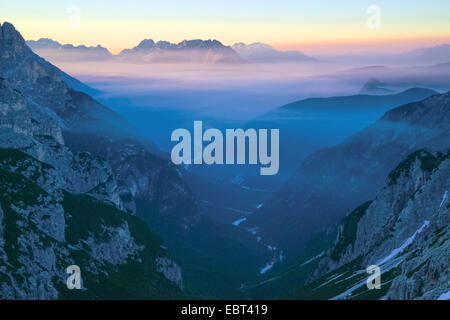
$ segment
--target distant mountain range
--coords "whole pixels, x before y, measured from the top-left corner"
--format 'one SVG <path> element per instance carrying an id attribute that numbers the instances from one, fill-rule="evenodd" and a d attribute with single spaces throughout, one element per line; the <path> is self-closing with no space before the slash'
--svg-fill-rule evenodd
<path id="1" fill-rule="evenodd" d="M 232 47 L 239 55 L 248 61 L 258 63 L 266 63 L 289 62 L 319 62 L 319 60 L 304 54 L 299 51 L 282 51 L 278 50 L 271 46 L 263 43 L 258 42 L 247 45 L 243 43 L 235 43 Z"/>
<path id="2" fill-rule="evenodd" d="M 135 47 L 123 50 L 117 55 L 113 55 L 104 47 L 100 45 L 94 46 L 63 44 L 48 38 L 42 38 L 38 40 L 26 40 L 27 45 L 34 51 L 45 58 L 57 60 L 102 60 L 112 58 L 120 58 L 126 60 L 157 63 L 162 62 L 189 62 L 212 63 L 279 63 L 286 62 L 295 63 L 342 62 L 358 61 L 362 63 L 384 63 L 395 62 L 421 64 L 440 64 L 450 62 L 450 45 L 446 44 L 430 47 L 416 49 L 398 54 L 353 53 L 337 55 L 322 55 L 315 57 L 309 56 L 297 50 L 278 50 L 270 45 L 259 42 L 248 44 L 240 42 L 228 47 L 217 40 L 203 40 L 199 39 L 185 40 L 178 43 L 173 43 L 166 41 L 155 41 L 151 39 L 144 39 Z"/>
<path id="3" fill-rule="evenodd" d="M 225 46 L 220 42 L 216 40 L 185 40 L 177 44 L 164 41 L 155 42 L 151 39 L 145 39 L 139 43 L 139 45 L 131 49 L 125 49 L 119 54 L 119 58 L 135 60 L 136 59 L 146 62 L 190 62 L 213 63 L 241 63 L 246 62 L 232 48 Z"/>
<path id="4" fill-rule="evenodd" d="M 151 39 L 144 39 L 137 46 L 130 49 L 124 49 L 117 55 L 113 55 L 105 48 L 100 45 L 93 47 L 83 46 L 85 45 L 76 46 L 69 44 L 61 44 L 49 38 L 42 38 L 38 40 L 30 40 L 26 41 L 27 45 L 34 51 L 40 55 L 51 60 L 100 60 L 117 58 L 122 60 L 157 63 L 180 62 L 221 63 L 266 63 L 293 62 L 312 63 L 320 61 L 305 55 L 298 51 L 280 51 L 267 44 L 259 43 L 255 43 L 248 45 L 241 43 L 237 43 L 231 47 L 223 45 L 219 40 L 202 40 L 198 39 L 190 40 L 185 40 L 178 43 L 173 43 L 166 41 L 155 41 Z"/>
<path id="5" fill-rule="evenodd" d="M 404 64 L 425 65 L 440 64 L 450 62 L 450 44 L 444 44 L 435 46 L 419 48 L 399 53 L 368 52 L 359 52 L 339 54 L 327 54 L 317 55 L 317 58 L 326 60 L 332 62 L 336 62 L 357 63 L 369 65 L 370 64 L 395 64 L 400 65 Z"/>
<path id="6" fill-rule="evenodd" d="M 71 60 L 75 59 L 80 60 L 94 60 L 107 59 L 113 56 L 108 50 L 100 45 L 95 46 L 85 46 L 83 45 L 75 46 L 71 44 L 60 44 L 60 43 L 48 38 L 42 38 L 38 40 L 29 40 L 25 43 L 35 52 L 44 56 L 51 55 L 53 59 L 62 60 Z"/>
<path id="7" fill-rule="evenodd" d="M 443 44 L 436 46 L 416 49 L 408 52 L 403 55 L 402 54 L 403 58 L 408 59 L 413 61 L 424 62 L 441 63 L 445 63 L 450 62 L 450 44 Z"/>

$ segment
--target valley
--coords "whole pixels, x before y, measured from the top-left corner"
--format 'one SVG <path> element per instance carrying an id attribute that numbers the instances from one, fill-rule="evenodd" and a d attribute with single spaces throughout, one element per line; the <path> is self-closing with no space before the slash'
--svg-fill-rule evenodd
<path id="1" fill-rule="evenodd" d="M 449 296 L 449 203 L 450 95 L 446 65 L 419 67 L 419 58 L 405 54 L 405 64 L 395 67 L 361 67 L 306 55 L 298 51 L 283 51 L 261 43 L 226 45 L 216 40 L 155 41 L 145 38 L 135 47 L 113 55 L 104 47 L 64 45 L 50 39 L 26 41 L 11 23 L 2 22 L 0 32 L 0 299 L 439 299 Z M 70 265 L 78 265 L 83 275 L 83 289 L 66 291 L 65 269 Z M 381 267 L 381 290 L 366 290 L 367 268 L 370 264 Z M 187 309 L 187 313 L 203 312 L 212 315 L 214 310 Z"/>

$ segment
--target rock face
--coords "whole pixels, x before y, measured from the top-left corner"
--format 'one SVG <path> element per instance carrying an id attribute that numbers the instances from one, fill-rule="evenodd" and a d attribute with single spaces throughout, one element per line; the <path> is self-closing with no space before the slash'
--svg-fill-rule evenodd
<path id="1" fill-rule="evenodd" d="M 414 150 L 425 148 L 435 151 L 448 152 L 450 137 L 450 93 L 434 95 L 419 102 L 410 103 L 388 111 L 381 119 L 337 146 L 323 149 L 309 156 L 282 190 L 253 217 L 260 229 L 263 237 L 268 238 L 274 243 L 286 249 L 287 253 L 297 251 L 312 235 L 312 231 L 321 232 L 340 220 L 355 207 L 366 201 L 371 200 L 382 187 L 389 172 L 395 168 L 398 163 Z"/>
<path id="2" fill-rule="evenodd" d="M 377 195 L 375 199 L 357 208 L 345 218 L 335 244 L 320 262 L 312 278 L 316 280 L 299 296 L 306 295 L 314 290 L 316 294 L 322 294 L 321 298 L 352 299 L 436 299 L 450 290 L 450 227 L 450 204 L 448 194 L 450 187 L 450 152 L 445 154 L 420 150 L 411 154 L 390 173 L 385 186 Z M 366 288 L 366 267 L 373 265 L 381 267 L 381 289 L 371 291 Z"/>
<path id="3" fill-rule="evenodd" d="M 162 272 L 166 278 L 173 282 L 177 284 L 179 288 L 183 289 L 183 280 L 180 267 L 172 260 L 167 258 L 168 257 L 156 257 L 156 261 L 157 267 L 158 272 Z"/>
<path id="4" fill-rule="evenodd" d="M 181 296 L 182 280 L 180 269 L 161 246 L 161 241 L 142 220 L 132 215 L 135 205 L 127 175 L 108 162 L 111 158 L 81 150 L 72 150 L 63 137 L 63 132 L 90 132 L 95 128 L 104 135 L 112 132 L 110 142 L 115 141 L 119 145 L 114 149 L 118 153 L 139 143 L 133 140 L 127 145 L 119 143 L 121 135 L 134 131 L 123 119 L 85 94 L 70 89 L 63 79 L 60 71 L 31 52 L 20 35 L 11 24 L 5 23 L 0 26 L 0 258 L 0 299 L 108 298 L 172 298 Z M 140 151 L 145 154 L 140 159 L 151 178 L 154 169 L 169 170 L 166 162 L 150 152 L 148 148 L 142 145 Z M 71 265 L 78 265 L 82 271 L 83 290 L 67 290 L 66 285 L 67 276 L 65 269 Z M 153 195 L 159 186 L 149 178 L 142 188 Z M 178 183 L 173 190 L 182 194 L 188 192 Z M 158 258 L 172 263 L 162 268 Z M 172 182 L 168 180 L 166 184 L 169 189 Z"/>
<path id="5" fill-rule="evenodd" d="M 63 143 L 62 132 L 56 121 L 50 117 L 45 117 L 46 122 L 42 123 L 35 121 L 32 117 L 32 110 L 28 107 L 26 99 L 21 92 L 16 89 L 13 89 L 6 80 L 0 78 L 0 114 L 1 116 L 0 129 L 10 129 L 16 133 L 22 133 L 31 136 L 49 136 L 51 137 L 61 144 Z"/>

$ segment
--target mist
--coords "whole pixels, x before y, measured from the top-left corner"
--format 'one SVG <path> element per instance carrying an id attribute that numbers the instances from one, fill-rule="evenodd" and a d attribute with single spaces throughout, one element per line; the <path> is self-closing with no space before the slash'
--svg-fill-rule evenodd
<path id="1" fill-rule="evenodd" d="M 202 120 L 206 127 L 225 128 L 237 128 L 277 107 L 309 97 L 325 97 L 354 95 L 360 93 L 365 83 L 372 78 L 376 78 L 385 85 L 388 93 L 395 93 L 411 87 L 422 86 L 444 92 L 450 85 L 445 69 L 433 67 L 367 67 L 354 64 L 325 62 L 321 63 L 282 63 L 198 64 L 176 63 L 168 64 L 132 63 L 121 61 L 57 62 L 60 68 L 101 92 L 96 98 L 101 102 L 123 115 L 162 150 L 169 151 L 172 146 L 170 139 L 171 132 L 178 128 L 191 128 L 194 120 Z"/>

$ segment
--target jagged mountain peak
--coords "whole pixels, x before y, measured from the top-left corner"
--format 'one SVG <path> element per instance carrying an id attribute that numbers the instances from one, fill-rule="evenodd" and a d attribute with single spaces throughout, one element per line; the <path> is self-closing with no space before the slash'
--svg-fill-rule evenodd
<path id="1" fill-rule="evenodd" d="M 10 38 L 14 37 L 17 38 L 21 38 L 23 39 L 20 34 L 15 28 L 13 24 L 5 21 L 6 22 L 0 23 L 1 33 L 2 37 L 4 38 L 8 37 Z"/>
<path id="2" fill-rule="evenodd" d="M 112 57 L 112 55 L 107 48 L 104 47 L 99 44 L 95 46 L 78 45 L 68 44 L 62 44 L 58 42 L 48 38 L 41 38 L 38 40 L 27 40 L 26 43 L 31 49 L 36 51 L 36 53 L 40 54 L 44 54 L 50 57 L 55 60 L 62 59 L 71 59 L 75 58 L 80 59 L 97 59 L 101 58 L 103 59 Z M 75 54 L 75 56 L 70 54 Z"/>
<path id="3" fill-rule="evenodd" d="M 145 39 L 141 41 L 136 48 L 140 48 L 144 49 L 146 48 L 150 48 L 154 47 L 155 43 L 155 41 L 151 39 Z"/>
<path id="4" fill-rule="evenodd" d="M 211 39 L 205 40 L 198 39 L 194 39 L 192 40 L 184 40 L 178 44 L 179 47 L 192 48 L 192 49 L 203 48 L 209 49 L 210 48 L 221 48 L 225 47 L 220 41 L 213 39 L 212 41 Z"/>
<path id="5" fill-rule="evenodd" d="M 12 24 L 8 22 L 4 22 L 0 27 L 0 54 L 2 58 L 6 58 L 18 55 L 22 55 L 28 53 L 30 50 L 26 45 L 24 38 L 21 35 L 15 28 Z"/>
<path id="6" fill-rule="evenodd" d="M 129 50 L 150 50 L 155 49 L 164 50 L 173 49 L 171 50 L 184 49 L 193 49 L 191 50 L 200 49 L 212 49 L 227 48 L 220 41 L 213 39 L 204 40 L 200 39 L 184 40 L 178 43 L 172 43 L 168 41 L 158 41 L 156 42 L 152 39 L 143 39 L 137 46 L 132 49 L 127 49 L 123 51 L 127 52 Z"/>
<path id="7" fill-rule="evenodd" d="M 118 55 L 123 59 L 128 59 L 146 62 L 196 62 L 205 63 L 240 63 L 245 62 L 231 47 L 223 45 L 220 41 L 213 39 L 204 40 L 200 39 L 184 40 L 178 43 L 173 43 L 166 41 L 160 41 L 156 42 L 152 39 L 143 39 L 136 47 L 129 49 L 125 49 Z"/>
<path id="8" fill-rule="evenodd" d="M 50 49 L 48 48 L 56 49 L 61 47 L 62 46 L 60 43 L 49 38 L 41 38 L 37 40 L 29 40 L 25 42 L 31 47 L 37 49 Z"/>

